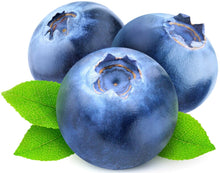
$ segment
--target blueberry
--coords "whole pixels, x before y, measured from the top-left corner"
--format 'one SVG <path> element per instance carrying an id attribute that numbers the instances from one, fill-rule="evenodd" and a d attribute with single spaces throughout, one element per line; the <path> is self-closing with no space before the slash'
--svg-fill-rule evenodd
<path id="1" fill-rule="evenodd" d="M 218 69 L 217 64 L 217 59 L 213 48 L 210 42 L 204 34 L 204 24 L 191 24 L 189 16 L 182 14 L 175 16 L 167 14 L 149 14 L 137 18 L 131 21 L 120 30 L 113 42 L 112 46 L 132 48 L 143 52 L 150 56 L 154 59 L 166 70 L 174 84 L 178 96 L 179 106 L 179 110 L 183 112 L 189 112 L 197 107 L 205 100 L 212 90 L 215 84 Z"/>
<path id="2" fill-rule="evenodd" d="M 110 47 L 115 36 L 122 26 L 122 23 L 116 15 L 103 5 L 91 2 L 75 2 L 63 6 L 53 11 L 43 19 L 34 32 L 30 42 L 28 56 L 30 69 L 33 76 L 36 80 L 45 80 L 61 82 L 68 71 L 76 62 L 84 56 L 92 52 L 103 48 Z"/>
<path id="3" fill-rule="evenodd" d="M 122 169 L 131 168 L 142 164 L 156 156 L 167 144 L 174 130 L 177 119 L 178 103 L 175 89 L 168 75 L 162 67 L 155 61 L 148 56 L 138 51 L 125 48 L 107 48 L 91 53 L 76 63 L 69 71 L 62 82 L 58 95 L 56 108 L 58 125 L 63 136 L 66 142 L 76 154 L 86 161 L 97 166 L 110 169 Z"/>

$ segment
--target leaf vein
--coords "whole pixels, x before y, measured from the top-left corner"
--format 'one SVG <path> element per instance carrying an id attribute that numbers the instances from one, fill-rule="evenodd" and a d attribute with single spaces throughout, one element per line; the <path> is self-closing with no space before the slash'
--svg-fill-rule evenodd
<path id="1" fill-rule="evenodd" d="M 22 95 L 18 95 L 13 93 L 7 93 L 7 95 L 15 96 L 23 98 L 25 100 L 32 102 L 37 103 L 44 106 L 54 109 L 56 109 L 56 107 L 51 105 L 41 103 L 41 102 L 34 100 L 31 99 L 23 96 Z"/>
<path id="2" fill-rule="evenodd" d="M 24 150 L 23 152 L 18 152 L 17 154 L 21 153 L 19 154 L 24 153 L 25 153 L 29 151 L 32 151 L 42 147 L 42 146 L 47 145 L 47 144 L 56 140 L 60 138 L 61 137 L 63 136 L 61 134 L 56 137 L 50 140 L 45 142 L 46 143 L 43 143 L 40 145 L 32 148 L 28 150 Z"/>
<path id="3" fill-rule="evenodd" d="M 194 143 L 186 141 L 185 141 L 174 136 L 172 137 L 176 140 L 184 143 L 193 145 L 198 146 L 212 146 L 212 144 L 208 145 L 209 144 L 203 145 Z"/>

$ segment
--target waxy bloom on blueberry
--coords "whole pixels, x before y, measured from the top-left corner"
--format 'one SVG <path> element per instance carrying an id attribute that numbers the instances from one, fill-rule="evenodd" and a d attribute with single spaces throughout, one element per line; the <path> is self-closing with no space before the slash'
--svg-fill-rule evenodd
<path id="1" fill-rule="evenodd" d="M 103 48 L 110 47 L 115 36 L 122 26 L 122 23 L 118 17 L 105 6 L 91 2 L 74 2 L 60 7 L 52 12 L 43 19 L 34 32 L 30 42 L 28 56 L 30 69 L 33 76 L 36 80 L 44 80 L 61 82 L 68 71 L 79 59 L 92 52 Z"/>
<path id="2" fill-rule="evenodd" d="M 176 16 L 165 14 L 148 14 L 135 19 L 130 22 L 121 29 L 115 38 L 112 46 L 121 47 L 125 47 L 135 49 L 145 53 L 154 59 L 166 70 L 175 86 L 178 97 L 179 107 L 179 111 L 186 112 L 193 110 L 201 104 L 205 100 L 212 90 L 216 82 L 218 68 L 216 55 L 210 42 L 204 34 L 204 24 L 191 24 L 190 17 L 184 14 L 180 14 Z"/>
<path id="3" fill-rule="evenodd" d="M 156 156 L 166 145 L 170 139 L 174 130 L 177 121 L 178 105 L 176 91 L 166 71 L 155 61 L 148 56 L 138 51 L 125 48 L 107 48 L 92 53 L 83 58 L 74 65 L 69 71 L 61 84 L 57 99 L 56 111 L 58 124 L 62 135 L 69 146 L 77 155 L 86 161 L 97 166 L 110 169 L 122 169 L 131 168 L 142 164 Z"/>

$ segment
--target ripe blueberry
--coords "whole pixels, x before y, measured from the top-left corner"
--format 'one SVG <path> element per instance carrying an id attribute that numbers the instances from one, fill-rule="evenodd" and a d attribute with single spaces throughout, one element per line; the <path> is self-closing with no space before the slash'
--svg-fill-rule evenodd
<path id="1" fill-rule="evenodd" d="M 90 163 L 100 167 L 111 169 L 122 169 L 131 168 L 142 164 L 156 156 L 167 144 L 174 130 L 177 119 L 178 103 L 175 89 L 166 71 L 155 61 L 148 56 L 138 51 L 125 48 L 107 48 L 91 53 L 76 63 L 69 71 L 62 82 L 58 95 L 56 109 L 57 107 L 57 119 L 60 130 L 66 142 L 75 153 L 83 159 Z"/>
<path id="2" fill-rule="evenodd" d="M 166 70 L 175 86 L 178 97 L 179 105 L 179 110 L 183 112 L 187 112 L 192 110 L 199 106 L 207 97 L 213 89 L 217 76 L 218 67 L 217 66 L 217 59 L 213 48 L 211 44 L 204 34 L 204 24 L 191 24 L 189 16 L 182 14 L 175 16 L 167 14 L 148 14 L 134 19 L 122 28 L 114 39 L 112 46 L 132 48 L 143 52 L 150 56 L 154 59 Z"/>
<path id="3" fill-rule="evenodd" d="M 77 61 L 87 54 L 102 48 L 110 47 L 113 39 L 122 26 L 120 19 L 112 12 L 104 6 L 96 3 L 88 2 L 74 2 L 60 7 L 52 12 L 43 19 L 34 32 L 30 42 L 28 55 L 29 59 L 29 66 L 33 77 L 37 80 L 45 80 L 61 82 L 63 78 L 68 71 L 74 64 Z"/>

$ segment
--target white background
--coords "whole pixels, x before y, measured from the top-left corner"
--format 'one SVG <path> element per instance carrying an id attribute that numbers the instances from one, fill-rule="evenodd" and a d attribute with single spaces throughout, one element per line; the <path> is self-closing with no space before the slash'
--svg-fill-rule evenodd
<path id="1" fill-rule="evenodd" d="M 128 172 L 167 173 L 173 172 L 177 173 L 186 172 L 220 172 L 220 134 L 219 136 L 220 128 L 219 100 L 220 98 L 220 81 L 219 78 L 213 91 L 206 101 L 198 108 L 189 113 L 201 123 L 209 136 L 212 143 L 216 146 L 216 150 L 191 160 L 183 161 L 174 161 L 157 157 L 145 164 L 136 168 L 118 171 L 107 170 L 90 165 L 75 155 L 59 161 L 52 161 L 48 162 L 34 161 L 13 155 L 24 135 L 31 125 L 26 121 L 0 96 L 0 172 L 20 172 L 24 173 L 29 172 L 38 173 L 51 172 L 55 173 L 60 172 L 80 172 L 84 173 L 117 172 Z M 27 55 L 29 42 L 34 30 L 41 20 L 50 12 L 56 8 L 72 1 L 64 0 L 13 0 L 9 1 L 0 1 L 0 65 L 0 92 L 7 90 L 22 82 L 28 81 L 33 79 L 30 73 L 28 65 L 28 59 Z M 137 0 L 131 1 L 115 0 L 93 0 L 108 7 L 118 15 L 125 24 L 131 20 L 141 15 L 149 13 L 168 13 L 173 14 L 184 13 L 190 15 L 193 23 L 205 23 L 206 35 L 215 49 L 219 63 L 220 61 L 220 39 L 219 35 L 220 29 L 220 23 L 219 19 L 220 13 L 218 0 L 213 1 L 191 0 Z"/>

